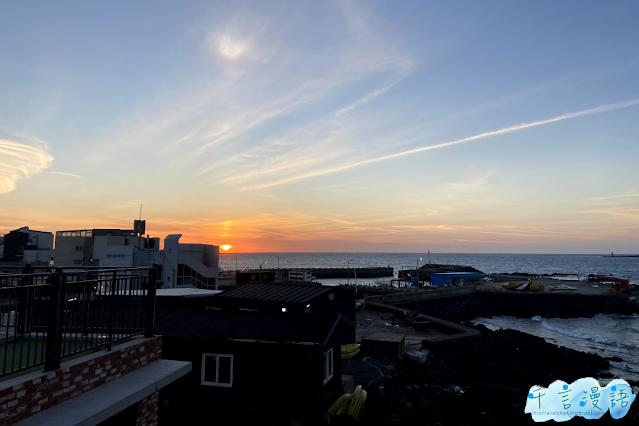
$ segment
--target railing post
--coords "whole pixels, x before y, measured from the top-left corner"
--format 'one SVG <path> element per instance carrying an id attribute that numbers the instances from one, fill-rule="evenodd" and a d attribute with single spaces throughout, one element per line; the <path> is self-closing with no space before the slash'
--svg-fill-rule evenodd
<path id="1" fill-rule="evenodd" d="M 145 314 L 146 312 L 145 323 L 145 332 L 144 336 L 148 338 L 153 336 L 154 321 L 155 313 L 155 306 L 156 292 L 158 277 L 161 276 L 161 268 L 158 264 L 154 263 L 152 267 L 149 271 L 149 278 L 147 286 L 146 305 Z"/>
<path id="2" fill-rule="evenodd" d="M 89 272 L 88 278 L 89 276 L 88 284 L 85 284 L 82 290 L 82 294 L 83 300 L 82 299 L 83 308 L 82 331 L 82 335 L 87 336 L 89 327 L 89 306 L 91 294 L 94 293 L 93 286 L 93 281 L 95 280 L 97 286 L 97 277 L 95 272 Z"/>
<path id="3" fill-rule="evenodd" d="M 112 350 L 113 337 L 114 319 L 114 303 L 117 281 L 117 271 L 113 271 L 112 277 L 111 292 L 111 296 L 109 300 L 109 313 L 108 336 L 108 351 Z"/>
<path id="4" fill-rule="evenodd" d="M 52 290 L 49 302 L 49 320 L 47 328 L 46 354 L 45 359 L 45 371 L 50 371 L 60 367 L 61 354 L 62 344 L 61 346 L 62 328 L 62 299 L 64 292 L 65 277 L 61 269 L 57 269 L 52 281 Z"/>

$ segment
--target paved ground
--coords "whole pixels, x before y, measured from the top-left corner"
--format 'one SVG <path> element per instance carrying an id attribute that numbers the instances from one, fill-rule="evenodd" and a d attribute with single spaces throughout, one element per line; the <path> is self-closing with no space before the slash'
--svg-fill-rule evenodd
<path id="1" fill-rule="evenodd" d="M 545 278 L 533 278 L 533 281 L 539 286 L 543 286 L 547 290 L 548 287 L 564 284 L 572 287 L 576 287 L 580 290 L 570 291 L 552 291 L 558 293 L 568 293 L 566 292 L 581 294 L 613 294 L 611 284 L 597 283 L 582 281 L 560 280 Z M 521 277 L 505 275 L 491 275 L 492 278 L 500 282 L 490 283 L 482 283 L 483 287 L 488 287 L 497 290 L 509 291 L 502 288 L 501 284 L 506 282 L 517 283 L 522 283 L 527 281 L 529 277 Z"/>
<path id="2" fill-rule="evenodd" d="M 423 337 L 445 335 L 447 334 L 434 330 L 416 331 L 413 327 L 402 325 L 393 325 L 390 319 L 382 318 L 381 312 L 363 310 L 356 313 L 356 341 L 361 343 L 362 337 L 371 335 L 380 332 L 406 335 L 405 343 L 408 350 L 420 350 Z"/>

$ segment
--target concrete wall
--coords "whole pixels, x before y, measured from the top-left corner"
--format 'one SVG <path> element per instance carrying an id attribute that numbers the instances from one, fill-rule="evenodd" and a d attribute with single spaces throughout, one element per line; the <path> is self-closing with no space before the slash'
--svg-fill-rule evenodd
<path id="1" fill-rule="evenodd" d="M 70 237 L 62 237 L 58 236 L 55 241 L 54 258 L 54 266 L 82 266 L 85 258 L 85 251 L 90 252 L 93 248 L 88 246 L 93 240 L 90 238 L 78 236 Z M 76 250 L 76 247 L 82 247 L 82 250 Z M 80 261 L 79 265 L 76 261 Z"/>
<path id="2" fill-rule="evenodd" d="M 25 250 L 24 255 L 23 262 L 32 264 L 41 263 L 48 265 L 50 260 L 52 250 L 48 249 L 41 250 Z"/>
<path id="3" fill-rule="evenodd" d="M 174 288 L 176 284 L 177 273 L 177 269 L 179 261 L 179 250 L 180 246 L 179 242 L 179 238 L 181 238 L 181 234 L 173 234 L 166 237 L 164 241 L 164 248 L 162 268 L 163 268 L 163 275 L 162 279 L 163 283 L 163 288 Z"/>
<path id="4" fill-rule="evenodd" d="M 108 246 L 102 247 L 99 259 L 99 267 L 131 267 L 135 266 L 135 252 L 136 250 L 134 246 L 126 245 L 128 246 Z"/>
<path id="5" fill-rule="evenodd" d="M 139 250 L 135 247 L 130 245 L 125 246 L 108 246 L 102 247 L 99 262 L 99 266 L 104 267 L 144 267 L 151 266 L 155 263 L 160 265 L 162 262 L 162 251 L 156 250 Z"/>
<path id="6" fill-rule="evenodd" d="M 102 248 L 108 246 L 115 246 L 136 245 L 136 237 L 126 236 L 95 236 L 93 244 L 93 260 L 100 260 L 100 253 Z"/>
<path id="7" fill-rule="evenodd" d="M 454 287 L 432 290 L 407 291 L 390 294 L 375 296 L 370 296 L 366 299 L 370 302 L 389 304 L 393 305 L 395 304 L 415 302 L 443 298 L 453 297 L 462 295 L 473 294 L 477 291 L 475 286 L 467 286 L 465 287 Z"/>

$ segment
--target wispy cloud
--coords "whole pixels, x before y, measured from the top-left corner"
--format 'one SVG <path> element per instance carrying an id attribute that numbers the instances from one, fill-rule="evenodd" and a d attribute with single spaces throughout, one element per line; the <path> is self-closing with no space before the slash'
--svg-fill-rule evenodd
<path id="1" fill-rule="evenodd" d="M 561 115 L 550 119 L 521 124 L 479 134 L 458 140 L 432 145 L 424 146 L 384 156 L 341 165 L 321 170 L 314 171 L 275 181 L 250 186 L 249 189 L 258 189 L 280 185 L 304 179 L 340 172 L 345 170 L 394 159 L 430 150 L 438 149 L 495 136 L 506 134 L 529 128 L 561 121 L 582 116 L 606 112 L 628 107 L 639 104 L 639 100 L 620 102 L 586 110 Z"/>
<path id="2" fill-rule="evenodd" d="M 50 171 L 47 173 L 59 175 L 72 177 L 79 178 L 83 178 L 83 176 L 75 174 L 64 172 L 54 171 Z"/>
<path id="3" fill-rule="evenodd" d="M 365 89 L 369 92 L 355 101 L 347 100 L 337 108 L 338 112 L 323 120 L 324 134 L 339 132 L 340 123 L 336 123 L 335 116 L 344 116 L 385 93 L 412 71 L 416 62 L 407 47 L 399 45 L 395 37 L 364 8 L 360 9 L 356 4 L 343 5 L 338 2 L 327 6 L 331 15 L 331 35 L 311 46 L 295 43 L 302 16 L 292 18 L 290 14 L 255 12 L 244 10 L 240 13 L 214 15 L 212 19 L 198 26 L 203 63 L 199 63 L 184 90 L 166 93 L 162 99 L 146 106 L 140 105 L 137 113 L 106 136 L 97 156 L 94 149 L 88 156 L 94 161 L 105 161 L 114 156 L 153 146 L 153 151 L 168 160 L 173 168 L 186 167 L 196 175 L 215 174 L 222 169 L 225 177 L 229 176 L 228 170 L 245 172 L 247 161 L 254 167 L 257 163 L 252 155 L 267 158 L 288 155 L 280 136 L 273 134 L 273 129 L 261 130 L 268 124 L 323 101 L 334 103 L 346 92 L 351 96 Z M 315 141 L 294 140 L 295 156 L 305 156 L 305 146 L 312 152 Z M 259 165 L 269 172 L 270 166 L 259 161 Z M 289 124 L 280 124 L 280 129 L 286 129 Z M 355 90 L 343 90 L 355 85 Z M 301 124 L 307 119 L 295 120 Z"/>
<path id="4" fill-rule="evenodd" d="M 484 185 L 488 182 L 488 178 L 496 173 L 496 171 L 488 171 L 478 176 L 476 176 L 469 180 L 457 182 L 448 182 L 447 185 L 453 188 L 460 189 L 469 189 L 478 187 Z"/>
<path id="5" fill-rule="evenodd" d="M 24 178 L 28 178 L 35 174 L 40 173 L 51 165 L 54 158 L 43 149 L 13 141 L 0 139 L 0 194 L 6 193 L 15 189 L 17 180 Z"/>
<path id="6" fill-rule="evenodd" d="M 624 195 L 616 195 L 596 197 L 578 198 L 569 198 L 558 200 L 534 202 L 510 202 L 493 200 L 483 199 L 470 199 L 468 201 L 495 204 L 499 204 L 523 206 L 537 206 L 557 204 L 561 204 L 583 202 L 596 201 L 619 200 L 630 198 L 635 198 L 639 197 L 639 194 L 626 194 Z"/>

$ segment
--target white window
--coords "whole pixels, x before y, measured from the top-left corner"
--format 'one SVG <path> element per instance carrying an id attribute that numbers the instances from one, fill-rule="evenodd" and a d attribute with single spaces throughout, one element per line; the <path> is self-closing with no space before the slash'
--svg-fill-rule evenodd
<path id="1" fill-rule="evenodd" d="M 330 349 L 328 352 L 324 353 L 324 384 L 326 384 L 333 376 L 333 349 Z"/>
<path id="2" fill-rule="evenodd" d="M 204 353 L 202 355 L 201 385 L 225 387 L 232 387 L 233 379 L 233 355 Z"/>

